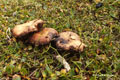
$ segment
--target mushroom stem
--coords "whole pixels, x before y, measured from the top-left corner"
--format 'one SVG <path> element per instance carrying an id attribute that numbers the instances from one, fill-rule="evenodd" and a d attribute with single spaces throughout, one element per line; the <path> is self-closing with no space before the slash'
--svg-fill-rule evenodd
<path id="1" fill-rule="evenodd" d="M 59 62 L 63 64 L 64 68 L 68 71 L 71 69 L 69 64 L 68 63 L 61 55 L 57 55 L 56 58 Z"/>

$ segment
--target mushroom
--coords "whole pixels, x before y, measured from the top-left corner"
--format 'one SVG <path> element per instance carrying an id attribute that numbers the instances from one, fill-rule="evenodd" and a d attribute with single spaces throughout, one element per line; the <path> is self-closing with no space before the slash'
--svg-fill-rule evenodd
<path id="1" fill-rule="evenodd" d="M 29 43 L 37 45 L 44 45 L 50 43 L 50 41 L 52 41 L 54 37 L 58 35 L 58 33 L 55 29 L 51 28 L 43 28 L 43 29 L 39 31 L 34 33 L 29 39 Z"/>
<path id="2" fill-rule="evenodd" d="M 86 48 L 86 45 L 85 44 L 81 42 L 80 38 L 76 33 L 69 31 L 65 31 L 67 32 L 62 32 L 60 33 L 58 38 L 56 38 L 55 42 L 56 40 L 56 47 L 63 50 L 70 51 L 68 50 L 78 51 L 82 52 L 85 46 Z"/>
<path id="3" fill-rule="evenodd" d="M 23 24 L 17 25 L 12 29 L 12 33 L 14 37 L 18 38 L 22 36 L 24 36 L 31 32 L 37 31 L 41 28 L 44 23 L 44 21 L 39 19 L 40 20 L 36 19 L 31 21 L 30 21 Z"/>

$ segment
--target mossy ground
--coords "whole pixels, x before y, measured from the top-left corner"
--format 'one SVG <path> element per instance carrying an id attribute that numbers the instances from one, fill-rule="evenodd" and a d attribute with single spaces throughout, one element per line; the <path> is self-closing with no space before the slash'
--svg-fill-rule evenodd
<path id="1" fill-rule="evenodd" d="M 11 79 L 14 74 L 16 74 L 20 75 L 22 79 L 35 80 L 41 79 L 54 80 L 79 80 L 79 79 L 83 80 L 87 79 L 88 80 L 116 80 L 120 79 L 120 0 L 101 0 L 103 1 L 97 0 L 0 0 L 0 78 L 4 80 L 4 79 L 8 78 Z M 67 60 L 71 67 L 71 71 L 67 72 L 64 71 L 63 66 L 62 64 L 57 61 L 54 57 L 54 54 L 57 53 L 57 49 L 52 47 L 51 44 L 44 46 L 38 47 L 34 47 L 30 45 L 25 45 L 22 41 L 16 42 L 16 40 L 11 34 L 9 30 L 13 28 L 16 24 L 20 24 L 34 19 L 41 19 L 47 21 L 47 23 L 43 26 L 46 27 L 50 27 L 54 28 L 58 31 L 60 32 L 66 30 L 76 32 L 80 36 L 84 43 L 85 43 L 89 46 L 82 53 L 74 52 L 69 52 L 63 51 L 58 53 L 60 54 Z M 103 6 L 99 8 L 96 8 L 96 5 L 99 1 L 103 3 Z M 8 37 L 10 37 L 10 41 L 9 39 Z"/>

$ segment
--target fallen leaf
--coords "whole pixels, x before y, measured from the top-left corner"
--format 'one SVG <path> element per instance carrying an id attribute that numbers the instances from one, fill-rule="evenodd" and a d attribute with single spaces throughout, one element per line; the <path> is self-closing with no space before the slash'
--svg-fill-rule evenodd
<path id="1" fill-rule="evenodd" d="M 21 80 L 21 79 L 20 75 L 15 74 L 14 76 L 13 74 L 12 80 Z"/>

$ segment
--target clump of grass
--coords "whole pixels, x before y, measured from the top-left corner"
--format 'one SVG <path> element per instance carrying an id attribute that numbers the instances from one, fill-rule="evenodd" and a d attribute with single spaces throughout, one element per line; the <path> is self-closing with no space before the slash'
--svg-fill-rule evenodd
<path id="1" fill-rule="evenodd" d="M 0 78 L 2 79 L 7 78 L 11 79 L 14 74 L 18 74 L 23 79 L 58 79 L 69 80 L 76 79 L 74 80 L 81 79 L 92 79 L 90 80 L 99 79 L 120 79 L 119 74 L 120 76 L 120 21 L 119 8 L 120 2 L 117 0 L 107 0 L 101 1 L 103 4 L 103 6 L 97 9 L 96 8 L 97 0 L 92 1 L 92 3 L 87 0 L 64 0 L 60 1 L 52 0 L 53 1 L 48 0 L 42 1 L 44 0 L 1 0 L 0 3 L 0 58 Z M 6 34 L 7 29 L 9 28 L 13 28 L 16 24 L 20 24 L 26 22 L 26 21 L 35 19 L 38 18 L 47 21 L 46 27 L 51 27 L 56 29 L 60 32 L 66 30 L 73 31 L 79 34 L 79 35 L 88 46 L 82 53 L 72 52 L 59 52 L 70 64 L 71 68 L 71 71 L 67 72 L 66 73 L 64 69 L 62 69 L 63 67 L 59 62 L 54 59 L 54 54 L 58 52 L 57 50 L 50 45 L 42 46 L 38 47 L 34 47 L 30 45 L 26 45 L 21 42 L 16 42 L 16 40 L 9 32 Z M 5 36 L 9 35 L 11 39 L 9 39 Z"/>

